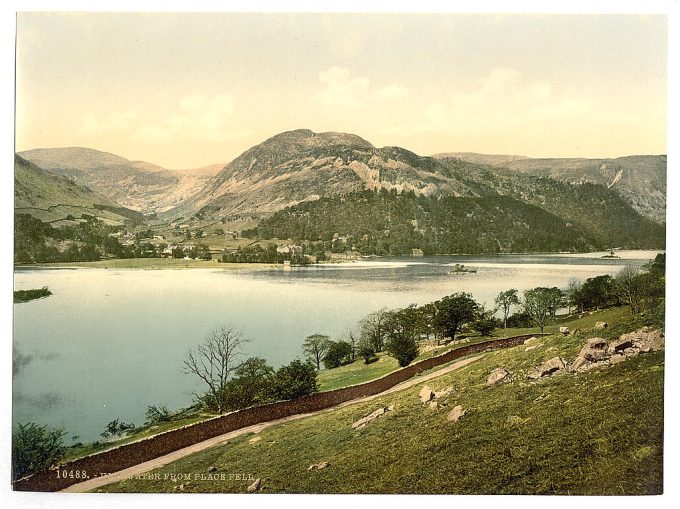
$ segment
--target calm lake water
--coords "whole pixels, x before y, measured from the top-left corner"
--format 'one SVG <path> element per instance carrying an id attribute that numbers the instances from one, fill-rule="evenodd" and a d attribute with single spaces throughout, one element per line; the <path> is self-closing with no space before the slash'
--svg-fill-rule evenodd
<path id="1" fill-rule="evenodd" d="M 510 288 L 523 290 L 539 286 L 566 287 L 570 278 L 584 279 L 603 274 L 616 274 L 625 263 L 642 265 L 657 254 L 649 251 L 618 251 L 619 259 L 602 259 L 603 253 L 568 255 L 510 255 L 489 257 L 467 256 L 378 260 L 286 270 L 222 270 L 216 269 L 166 270 L 35 269 L 15 271 L 15 290 L 49 286 L 53 296 L 14 306 L 14 348 L 23 360 L 13 376 L 13 421 L 60 426 L 83 441 L 97 439 L 107 423 L 116 418 L 142 425 L 147 405 L 164 404 L 173 409 L 191 404 L 192 392 L 202 390 L 201 384 L 180 370 L 187 350 L 197 344 L 206 333 L 221 323 L 236 324 L 250 340 L 244 354 L 264 357 L 275 367 L 302 356 L 301 345 L 306 336 L 318 332 L 339 339 L 368 313 L 384 307 L 395 308 L 414 303 L 423 304 L 455 292 L 467 291 L 490 308 L 497 293 Z M 477 269 L 477 273 L 448 274 L 455 262 Z"/>

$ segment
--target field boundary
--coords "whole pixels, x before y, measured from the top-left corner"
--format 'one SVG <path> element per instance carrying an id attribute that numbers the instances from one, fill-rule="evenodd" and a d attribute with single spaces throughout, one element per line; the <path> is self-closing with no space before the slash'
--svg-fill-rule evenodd
<path id="1" fill-rule="evenodd" d="M 292 400 L 277 402 L 236 411 L 179 428 L 166 431 L 150 437 L 70 461 L 56 467 L 41 471 L 13 482 L 13 490 L 24 491 L 56 492 L 88 479 L 119 471 L 227 433 L 250 426 L 298 414 L 305 414 L 332 407 L 345 402 L 381 393 L 422 372 L 463 357 L 490 350 L 513 347 L 523 343 L 526 339 L 551 334 L 526 334 L 518 336 L 497 339 L 463 346 L 423 360 L 373 380 Z"/>

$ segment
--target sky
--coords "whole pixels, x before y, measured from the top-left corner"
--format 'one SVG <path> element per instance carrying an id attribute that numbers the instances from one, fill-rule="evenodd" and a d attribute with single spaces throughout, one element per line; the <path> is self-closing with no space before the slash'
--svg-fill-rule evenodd
<path id="1" fill-rule="evenodd" d="M 384 14 L 72 13 L 29 13 L 18 14 L 16 58 L 16 151 L 47 147 L 84 146 L 177 169 L 228 162 L 250 147 L 282 131 L 302 128 L 355 133 L 377 146 L 398 145 L 422 155 L 453 151 L 527 155 L 534 157 L 615 157 L 634 154 L 667 153 L 667 21 L 664 15 L 450 14 Z"/>

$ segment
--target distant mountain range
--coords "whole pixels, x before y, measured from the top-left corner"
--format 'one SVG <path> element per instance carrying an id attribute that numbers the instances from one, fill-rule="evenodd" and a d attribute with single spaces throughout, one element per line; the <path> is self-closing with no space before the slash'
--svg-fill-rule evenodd
<path id="1" fill-rule="evenodd" d="M 663 230 L 655 227 L 665 223 L 666 182 L 666 156 L 633 156 L 614 159 L 533 159 L 515 155 L 491 155 L 467 153 L 444 153 L 431 157 L 421 156 L 400 147 L 377 148 L 357 135 L 333 132 L 318 133 L 303 129 L 278 134 L 249 149 L 225 166 L 217 165 L 194 170 L 168 170 L 149 163 L 128 160 L 112 154 L 84 148 L 38 149 L 21 153 L 16 189 L 17 206 L 31 205 L 35 210 L 55 205 L 66 199 L 61 191 L 50 194 L 46 190 L 50 182 L 63 190 L 70 177 L 80 192 L 77 202 L 96 195 L 102 206 L 158 213 L 160 220 L 190 221 L 196 223 L 249 217 L 258 221 L 279 211 L 324 198 L 353 197 L 366 190 L 404 192 L 432 199 L 448 197 L 472 199 L 485 211 L 465 228 L 484 230 L 484 223 L 492 230 L 502 224 L 533 225 L 528 219 L 532 208 L 522 208 L 522 203 L 548 214 L 535 224 L 558 224 L 561 237 L 579 239 L 573 248 L 633 245 L 636 235 L 645 237 L 644 246 L 663 244 Z M 33 173 L 43 171 L 41 185 L 25 183 L 27 163 L 22 158 L 30 160 Z M 493 198 L 504 204 L 494 216 Z M 372 203 L 372 214 L 380 214 L 380 206 Z M 342 215 L 328 203 L 324 209 Z M 499 217 L 505 213 L 510 214 L 515 220 Z M 550 244 L 563 248 L 561 241 Z M 314 215 L 314 204 L 307 211 Z"/>
<path id="2" fill-rule="evenodd" d="M 491 155 L 468 153 L 444 153 L 433 156 L 439 160 L 453 159 L 494 166 L 529 175 L 542 176 L 577 184 L 586 182 L 604 185 L 614 190 L 636 210 L 645 216 L 659 223 L 665 222 L 666 200 L 666 176 L 667 160 L 666 155 L 636 155 L 612 159 L 602 158 L 598 159 L 576 158 L 531 158 L 513 155 Z"/>
<path id="3" fill-rule="evenodd" d="M 67 177 L 128 208 L 145 213 L 162 212 L 175 206 L 195 194 L 217 173 L 223 168 L 225 164 L 218 164 L 192 170 L 169 170 L 153 164 L 141 161 L 133 161 L 108 153 L 86 148 L 71 148 L 37 149 L 19 153 L 20 156 L 42 168 Z"/>
<path id="4" fill-rule="evenodd" d="M 99 218 L 110 224 L 121 224 L 128 221 L 143 221 L 143 216 L 140 212 L 128 209 L 108 198 L 96 193 L 66 177 L 49 172 L 24 159 L 16 154 L 14 168 L 15 174 L 14 197 L 15 202 L 14 206 L 16 214 L 28 214 L 46 223 L 58 223 L 71 218 L 80 218 L 84 214 Z"/>

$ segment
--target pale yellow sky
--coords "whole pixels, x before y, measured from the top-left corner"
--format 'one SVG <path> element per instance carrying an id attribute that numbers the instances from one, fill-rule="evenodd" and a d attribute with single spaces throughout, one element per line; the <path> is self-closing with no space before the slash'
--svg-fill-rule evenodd
<path id="1" fill-rule="evenodd" d="M 377 146 L 399 145 L 424 155 L 450 151 L 519 154 L 538 157 L 603 157 L 666 153 L 667 91 L 667 28 L 664 16 L 608 15 L 242 14 L 61 14 L 21 13 L 17 21 L 16 149 L 20 151 L 39 147 L 85 146 L 172 168 L 188 168 L 229 161 L 248 148 L 281 131 L 300 128 L 354 132 Z"/>

